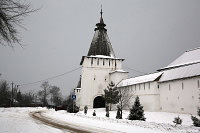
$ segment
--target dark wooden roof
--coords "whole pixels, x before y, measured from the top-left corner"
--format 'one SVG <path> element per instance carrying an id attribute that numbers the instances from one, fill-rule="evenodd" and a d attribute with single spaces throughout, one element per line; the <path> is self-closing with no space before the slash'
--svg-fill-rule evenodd
<path id="1" fill-rule="evenodd" d="M 89 56 L 94 55 L 92 56 L 99 55 L 103 55 L 108 56 L 115 57 L 114 51 L 113 50 L 109 39 L 107 33 L 107 29 L 105 29 L 106 23 L 105 25 L 103 19 L 102 15 L 102 11 L 101 13 L 100 22 L 96 24 L 97 28 L 95 28 L 95 33 L 89 49 L 87 56 Z"/>

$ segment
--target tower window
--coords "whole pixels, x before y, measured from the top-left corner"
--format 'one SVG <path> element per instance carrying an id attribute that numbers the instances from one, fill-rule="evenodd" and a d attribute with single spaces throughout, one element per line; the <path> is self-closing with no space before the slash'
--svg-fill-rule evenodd
<path id="1" fill-rule="evenodd" d="M 171 87 L 169 83 L 169 92 L 171 89 Z"/>
<path id="2" fill-rule="evenodd" d="M 109 60 L 109 67 L 110 65 L 110 58 Z"/>
<path id="3" fill-rule="evenodd" d="M 200 88 L 200 81 L 198 79 L 198 88 Z"/>
<path id="4" fill-rule="evenodd" d="M 97 61 L 97 65 L 99 65 L 99 58 Z"/>
<path id="5" fill-rule="evenodd" d="M 115 59 L 115 69 L 117 66 L 116 60 Z"/>
<path id="6" fill-rule="evenodd" d="M 145 82 L 144 84 L 144 91 L 145 89 Z"/>
<path id="7" fill-rule="evenodd" d="M 139 85 L 139 91 L 140 89 L 140 83 Z"/>
<path id="8" fill-rule="evenodd" d="M 103 65 L 105 65 L 104 58 L 103 60 Z"/>
<path id="9" fill-rule="evenodd" d="M 93 58 L 91 58 L 91 65 L 93 65 Z"/>
<path id="10" fill-rule="evenodd" d="M 159 86 L 158 84 L 158 88 L 159 90 Z"/>

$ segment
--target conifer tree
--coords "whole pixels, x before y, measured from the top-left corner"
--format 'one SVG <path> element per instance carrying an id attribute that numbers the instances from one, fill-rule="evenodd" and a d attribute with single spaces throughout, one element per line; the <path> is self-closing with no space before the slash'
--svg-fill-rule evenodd
<path id="1" fill-rule="evenodd" d="M 130 110 L 130 113 L 128 117 L 129 120 L 140 120 L 145 121 L 146 119 L 144 116 L 144 112 L 143 107 L 140 103 L 138 95 L 135 100 L 134 104 Z"/>
<path id="2" fill-rule="evenodd" d="M 119 93 L 116 87 L 115 86 L 115 85 L 112 81 L 107 88 L 107 89 L 104 90 L 105 95 L 102 96 L 106 99 L 105 100 L 106 104 L 109 104 L 110 109 L 108 110 L 111 110 L 111 104 L 115 104 L 118 103 L 119 99 Z"/>

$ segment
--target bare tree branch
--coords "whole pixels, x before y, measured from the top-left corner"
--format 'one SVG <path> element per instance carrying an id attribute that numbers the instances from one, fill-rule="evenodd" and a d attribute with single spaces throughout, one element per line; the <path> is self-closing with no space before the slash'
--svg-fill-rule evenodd
<path id="1" fill-rule="evenodd" d="M 17 27 L 18 27 L 22 28 L 23 26 L 21 25 L 24 18 L 25 17 L 29 14 L 38 10 L 39 9 L 32 9 L 30 5 L 30 3 L 28 3 L 23 0 L 1 0 L 0 3 L 0 44 L 6 46 L 14 47 L 14 44 L 20 44 L 21 47 L 21 38 L 17 29 Z"/>

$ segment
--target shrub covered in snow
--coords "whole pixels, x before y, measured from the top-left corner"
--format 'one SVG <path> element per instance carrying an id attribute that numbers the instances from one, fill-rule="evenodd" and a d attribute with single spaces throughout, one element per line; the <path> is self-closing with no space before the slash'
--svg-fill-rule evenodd
<path id="1" fill-rule="evenodd" d="M 143 107 L 140 103 L 138 95 L 135 100 L 134 104 L 130 110 L 130 113 L 128 117 L 129 120 L 140 120 L 145 121 L 146 119 L 144 116 L 144 112 Z"/>

